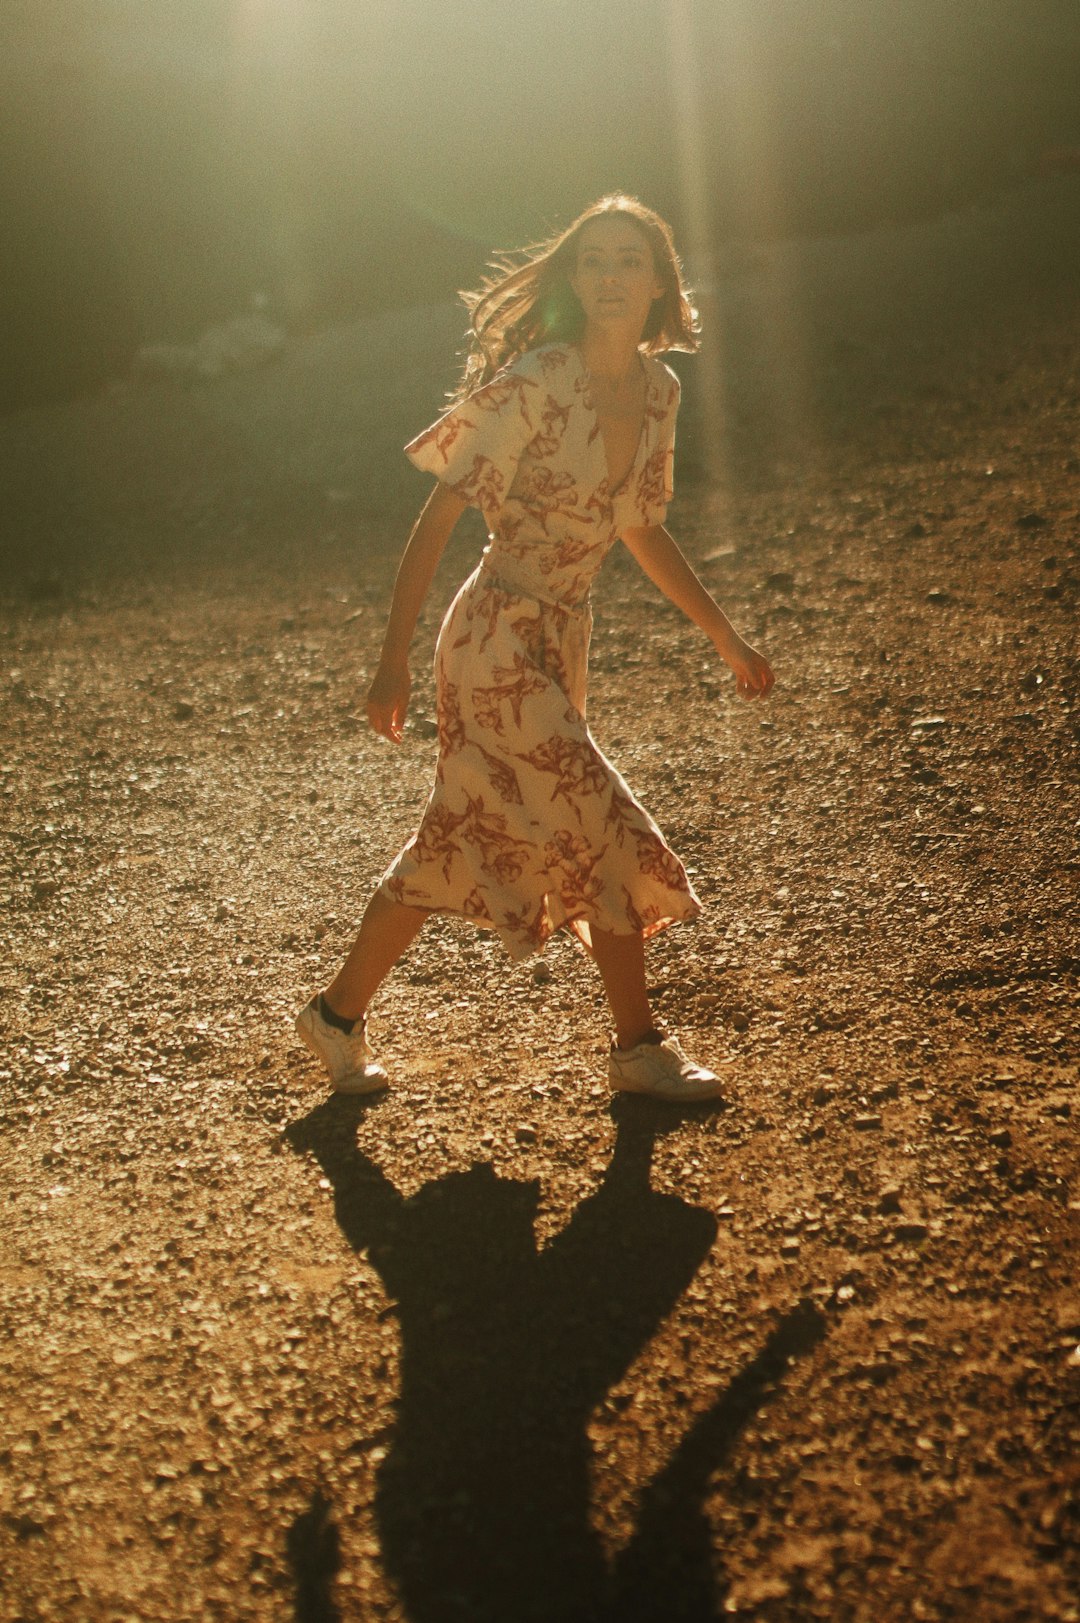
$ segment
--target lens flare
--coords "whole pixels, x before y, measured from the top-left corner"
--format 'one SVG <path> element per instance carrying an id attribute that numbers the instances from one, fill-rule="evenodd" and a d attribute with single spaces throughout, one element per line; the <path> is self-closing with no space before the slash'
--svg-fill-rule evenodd
<path id="1" fill-rule="evenodd" d="M 703 333 L 700 367 L 705 469 L 711 481 L 725 486 L 732 477 L 737 435 L 747 433 L 767 450 L 774 471 L 805 467 L 813 458 L 813 413 L 810 408 L 798 245 L 784 240 L 785 222 L 780 198 L 769 64 L 761 31 L 736 7 L 701 7 L 696 0 L 668 0 L 666 40 L 685 254 L 701 312 Z M 737 236 L 754 238 L 759 245 L 755 253 L 723 254 Z M 715 131 L 723 130 L 726 150 L 718 151 Z"/>

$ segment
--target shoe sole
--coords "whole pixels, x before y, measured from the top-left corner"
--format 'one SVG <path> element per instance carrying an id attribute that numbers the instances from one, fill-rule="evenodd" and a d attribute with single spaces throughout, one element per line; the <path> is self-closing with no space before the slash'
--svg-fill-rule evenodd
<path id="1" fill-rule="evenodd" d="M 633 1085 L 625 1082 L 611 1080 L 610 1086 L 613 1093 L 622 1093 L 639 1097 L 647 1097 L 674 1104 L 691 1104 L 712 1102 L 721 1100 L 725 1097 L 721 1086 L 706 1085 L 702 1091 L 681 1090 L 677 1091 L 667 1091 Z"/>
<path id="2" fill-rule="evenodd" d="M 330 1085 L 334 1092 L 349 1095 L 365 1095 L 385 1090 L 389 1085 L 389 1079 L 385 1072 L 380 1071 L 373 1075 L 369 1075 L 363 1072 L 354 1072 L 336 1081 L 330 1076 Z M 327 1062 L 303 1023 L 303 1012 L 295 1024 L 296 1034 L 312 1054 L 325 1067 Z"/>

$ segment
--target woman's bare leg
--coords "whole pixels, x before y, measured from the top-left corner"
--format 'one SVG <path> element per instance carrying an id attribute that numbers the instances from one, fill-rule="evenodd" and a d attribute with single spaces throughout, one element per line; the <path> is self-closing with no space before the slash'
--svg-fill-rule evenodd
<path id="1" fill-rule="evenodd" d="M 429 916 L 426 911 L 408 907 L 379 890 L 374 893 L 364 913 L 359 933 L 341 969 L 324 994 L 331 1009 L 345 1020 L 356 1020 L 364 1016 L 372 996 L 411 943 Z"/>
<path id="2" fill-rule="evenodd" d="M 590 934 L 593 955 L 602 979 L 614 1019 L 618 1046 L 622 1048 L 632 1047 L 655 1030 L 646 988 L 644 960 L 644 940 L 641 934 L 614 934 L 591 927 Z"/>

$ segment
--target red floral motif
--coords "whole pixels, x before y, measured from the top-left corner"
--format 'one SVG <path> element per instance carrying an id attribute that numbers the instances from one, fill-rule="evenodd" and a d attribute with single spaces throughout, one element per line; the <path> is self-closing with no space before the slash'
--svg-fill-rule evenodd
<path id="1" fill-rule="evenodd" d="M 505 480 L 503 474 L 488 457 L 482 454 L 476 454 L 469 472 L 449 487 L 464 501 L 476 503 L 482 511 L 498 510 L 505 488 Z"/>
<path id="2" fill-rule="evenodd" d="M 628 921 L 633 929 L 640 932 L 644 930 L 644 920 L 636 905 L 628 887 L 624 884 L 623 889 L 625 900 L 625 910 Z"/>
<path id="3" fill-rule="evenodd" d="M 579 563 L 596 550 L 596 542 L 594 538 L 586 536 L 570 537 L 551 549 L 540 559 L 539 566 L 542 574 L 548 576 L 557 571 Z"/>
<path id="4" fill-rule="evenodd" d="M 580 517 L 577 508 L 579 497 L 576 479 L 570 471 L 557 472 L 547 465 L 539 464 L 524 471 L 519 483 L 519 497 L 531 515 L 538 519 L 545 535 L 549 533 L 549 521 L 555 517 L 568 518 Z"/>
<path id="5" fill-rule="evenodd" d="M 502 915 L 503 928 L 513 936 L 521 940 L 530 948 L 540 947 L 550 933 L 550 929 L 545 929 L 545 904 L 543 898 L 538 905 L 527 903 L 519 911 L 505 910 Z"/>
<path id="6" fill-rule="evenodd" d="M 613 507 L 609 492 L 608 481 L 606 477 L 590 496 L 586 504 L 586 512 L 597 513 L 599 522 L 610 523 L 613 516 Z"/>
<path id="7" fill-rule="evenodd" d="M 508 419 L 516 404 L 521 415 L 521 421 L 529 431 L 533 426 L 533 415 L 529 409 L 529 392 L 538 389 L 538 383 L 532 378 L 521 377 L 521 372 L 502 372 L 474 394 L 470 394 L 466 406 L 467 411 L 478 411 L 490 416 Z"/>
<path id="8" fill-rule="evenodd" d="M 543 665 L 542 656 L 545 642 L 543 621 L 537 614 L 519 616 L 511 622 L 511 629 L 516 639 L 521 642 L 528 657 L 533 664 L 539 667 Z"/>
<path id="9" fill-rule="evenodd" d="M 508 594 L 489 584 L 484 585 L 469 607 L 468 616 L 470 627 L 469 633 L 455 646 L 464 646 L 472 640 L 474 623 L 478 621 L 484 628 L 477 647 L 479 652 L 483 652 L 500 628 L 509 600 Z"/>
<path id="10" fill-rule="evenodd" d="M 543 428 L 535 435 L 526 448 L 527 455 L 535 459 L 539 459 L 556 454 L 567 430 L 571 409 L 570 404 L 561 405 L 549 394 L 541 413 L 541 421 Z"/>
<path id="11" fill-rule="evenodd" d="M 461 912 L 466 917 L 481 920 L 487 920 L 489 916 L 487 904 L 479 886 L 475 886 L 464 898 L 461 905 Z"/>
<path id="12" fill-rule="evenodd" d="M 569 684 L 569 672 L 560 645 L 553 640 L 545 646 L 542 653 L 541 666 L 554 685 L 563 693 L 567 691 Z"/>
<path id="13" fill-rule="evenodd" d="M 451 450 L 461 435 L 470 432 L 475 432 L 476 424 L 460 413 L 455 413 L 441 419 L 414 441 L 411 448 L 418 453 L 432 445 L 440 456 L 444 467 L 448 463 Z"/>
<path id="14" fill-rule="evenodd" d="M 546 842 L 544 856 L 548 870 L 558 875 L 560 899 L 567 911 L 574 912 L 583 906 L 593 908 L 600 902 L 604 889 L 603 879 L 594 871 L 606 852 L 607 845 L 594 850 L 587 839 L 564 829 L 557 832 L 554 839 Z"/>
<path id="15" fill-rule="evenodd" d="M 522 725 L 522 707 L 525 699 L 545 690 L 549 684 L 547 678 L 532 666 L 523 654 L 515 654 L 512 668 L 496 667 L 492 673 L 496 679 L 490 686 L 473 688 L 472 695 L 474 713 L 479 726 L 500 736 L 504 735 L 503 705 L 509 703 L 516 727 L 520 732 Z"/>
<path id="16" fill-rule="evenodd" d="M 498 533 L 500 541 L 505 549 L 513 549 L 525 522 L 525 514 L 519 511 L 515 512 L 506 506 L 498 518 Z M 521 551 L 528 551 L 527 540 Z"/>
<path id="17" fill-rule="evenodd" d="M 661 400 L 659 388 L 651 384 L 648 393 L 644 417 L 646 425 L 650 422 L 662 422 L 668 415 L 670 408 L 670 397 L 666 400 Z"/>
<path id="18" fill-rule="evenodd" d="M 504 804 L 523 805 L 524 802 L 517 774 L 507 761 L 491 753 L 478 744 L 477 747 L 486 762 L 490 782 Z"/>
<path id="19" fill-rule="evenodd" d="M 481 870 L 501 884 L 511 884 L 520 878 L 527 865 L 532 848 L 529 843 L 516 838 L 508 832 L 505 818 L 500 812 L 487 810 L 483 796 L 466 796 L 467 811 L 460 820 L 464 837 L 479 855 Z"/>
<path id="20" fill-rule="evenodd" d="M 415 856 L 422 863 L 440 863 L 444 879 L 449 880 L 454 855 L 461 855 L 461 846 L 455 836 L 467 822 L 467 814 L 455 814 L 445 802 L 436 802 L 428 807 L 414 841 Z"/>
<path id="21" fill-rule="evenodd" d="M 613 783 L 609 803 L 604 821 L 604 830 L 613 832 L 617 844 L 623 846 L 627 831 L 634 832 L 640 827 L 640 812 L 632 798 L 621 788 Z"/>
<path id="22" fill-rule="evenodd" d="M 437 714 L 438 738 L 440 758 L 454 753 L 463 747 L 466 740 L 465 725 L 460 706 L 460 695 L 458 685 L 445 679 L 439 686 L 437 698 Z M 444 762 L 440 759 L 439 765 L 440 773 Z"/>
<path id="23" fill-rule="evenodd" d="M 638 504 L 646 513 L 657 507 L 664 507 L 667 501 L 666 472 L 668 452 L 666 447 L 661 446 L 650 455 L 642 467 L 637 484 L 637 496 Z"/>
<path id="24" fill-rule="evenodd" d="M 576 799 L 601 794 L 608 783 L 606 764 L 588 739 L 569 735 L 553 734 L 530 752 L 518 754 L 518 758 L 533 766 L 539 772 L 553 775 L 557 780 L 551 796 L 553 801 L 561 795 L 574 809 Z"/>
<path id="25" fill-rule="evenodd" d="M 567 348 L 556 346 L 549 346 L 538 351 L 542 371 L 546 377 L 563 369 L 571 357 Z"/>
<path id="26" fill-rule="evenodd" d="M 657 834 L 647 829 L 639 829 L 634 832 L 638 863 L 641 872 L 658 880 L 673 890 L 687 891 L 687 881 L 682 865 Z"/>
<path id="27" fill-rule="evenodd" d="M 623 889 L 626 902 L 627 917 L 633 928 L 640 931 L 647 936 L 655 933 L 656 929 L 665 919 L 669 919 L 672 915 L 666 914 L 654 903 L 648 903 L 639 908 L 635 903 L 628 888 L 624 885 Z"/>

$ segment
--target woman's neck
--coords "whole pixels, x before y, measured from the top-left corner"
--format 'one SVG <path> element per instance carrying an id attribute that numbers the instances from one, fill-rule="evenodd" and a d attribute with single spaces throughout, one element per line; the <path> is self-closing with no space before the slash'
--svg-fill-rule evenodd
<path id="1" fill-rule="evenodd" d="M 636 343 L 620 334 L 595 333 L 587 330 L 578 345 L 586 370 L 593 381 L 604 385 L 614 391 L 637 384 L 642 372 L 641 357 Z"/>

